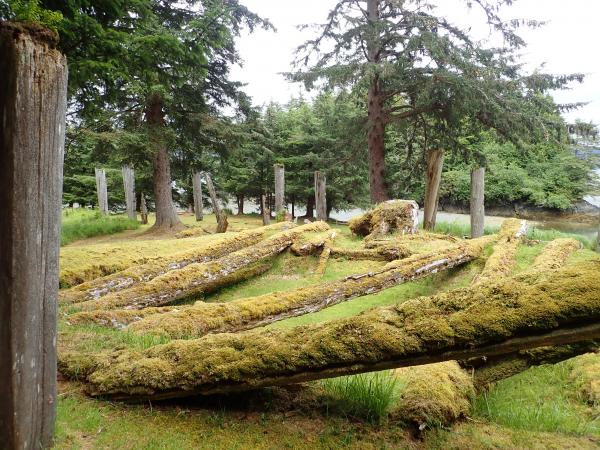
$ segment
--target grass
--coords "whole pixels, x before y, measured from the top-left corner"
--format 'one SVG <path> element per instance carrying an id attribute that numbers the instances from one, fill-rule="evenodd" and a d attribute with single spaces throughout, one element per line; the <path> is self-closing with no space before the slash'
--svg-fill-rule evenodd
<path id="1" fill-rule="evenodd" d="M 461 237 L 470 236 L 471 234 L 470 223 L 452 222 L 446 222 L 442 221 L 436 223 L 434 232 L 438 233 L 445 234 Z M 484 234 L 487 235 L 493 234 L 498 232 L 500 228 L 499 226 L 485 226 L 484 230 Z M 420 224 L 420 225 L 422 229 L 422 224 Z"/>
<path id="2" fill-rule="evenodd" d="M 581 242 L 583 246 L 587 249 L 594 250 L 596 244 L 595 240 L 579 234 L 571 233 L 567 233 L 552 229 L 547 230 L 534 227 L 531 227 L 528 231 L 526 237 L 531 240 L 545 241 L 549 241 L 560 238 L 572 238 L 577 240 Z"/>
<path id="3" fill-rule="evenodd" d="M 559 433 L 571 435 L 600 435 L 600 417 L 592 418 L 589 410 L 580 399 L 575 386 L 569 376 L 571 371 L 566 363 L 533 367 L 517 375 L 499 382 L 489 392 L 485 392 L 476 398 L 473 405 L 474 416 L 481 418 L 512 429 Z"/>
<path id="4" fill-rule="evenodd" d="M 320 383 L 328 396 L 326 401 L 328 409 L 352 418 L 360 418 L 372 423 L 382 423 L 387 416 L 389 412 L 401 394 L 403 386 L 398 378 L 394 376 L 388 371 L 346 376 L 325 380 Z"/>
<path id="5" fill-rule="evenodd" d="M 113 234 L 128 230 L 133 230 L 139 228 L 140 224 L 136 221 L 130 219 L 122 215 L 103 216 L 98 211 L 94 211 L 83 209 L 65 209 L 62 214 L 61 247 L 75 241 L 91 237 Z"/>

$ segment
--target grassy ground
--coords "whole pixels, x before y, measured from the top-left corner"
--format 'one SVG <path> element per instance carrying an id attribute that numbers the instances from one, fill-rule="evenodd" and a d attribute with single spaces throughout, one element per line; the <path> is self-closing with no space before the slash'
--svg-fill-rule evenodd
<path id="1" fill-rule="evenodd" d="M 61 245 L 66 245 L 75 241 L 97 236 L 114 234 L 127 230 L 133 230 L 139 228 L 140 224 L 130 219 L 123 215 L 113 215 L 103 216 L 98 211 L 94 211 L 83 209 L 68 209 L 62 211 Z"/>
<path id="2" fill-rule="evenodd" d="M 255 393 L 133 405 L 88 398 L 77 382 L 61 381 L 60 386 L 56 441 L 56 449 L 184 449 L 207 448 L 213 449 L 346 448 L 368 449 L 399 448 L 461 449 L 466 448 L 598 448 L 600 444 L 600 418 L 581 396 L 577 383 L 571 378 L 569 363 L 534 368 L 498 383 L 485 393 L 474 398 L 471 418 L 448 429 L 432 429 L 422 435 L 387 418 L 387 413 L 402 394 L 403 383 L 386 372 L 353 376 L 317 382 L 298 387 L 265 389 Z M 484 260 L 478 260 L 464 267 L 345 302 L 315 313 L 270 324 L 274 328 L 291 327 L 355 315 L 369 308 L 403 302 L 409 299 L 468 285 L 483 267 Z M 317 257 L 302 258 L 286 254 L 273 260 L 273 267 L 263 276 L 222 290 L 207 297 L 205 301 L 227 302 L 238 298 L 291 289 L 321 282 L 314 277 Z M 110 329 L 94 326 L 69 327 L 63 319 L 60 324 L 62 349 L 67 345 L 92 352 L 122 346 L 145 348 L 162 343 L 154 338 L 138 337 Z M 147 246 L 161 253 L 182 243 L 190 245 L 197 240 L 210 239 L 210 235 L 184 239 L 162 238 L 153 243 L 143 228 L 127 232 L 77 244 L 82 252 L 104 246 L 105 250 L 137 245 Z M 323 280 L 334 280 L 347 275 L 376 269 L 384 263 L 379 262 L 330 259 Z M 515 273 L 528 267 L 546 244 L 542 243 L 519 247 Z M 338 232 L 336 246 L 359 247 L 360 240 L 350 235 L 344 226 L 334 226 Z M 230 217 L 233 229 L 260 226 L 258 217 Z M 575 254 L 572 260 L 598 257 L 588 249 Z M 210 229 L 215 219 L 209 216 L 201 225 Z M 184 216 L 184 222 L 195 225 L 191 217 Z M 70 262 L 78 257 L 71 253 Z M 108 258 L 109 252 L 98 258 Z"/>

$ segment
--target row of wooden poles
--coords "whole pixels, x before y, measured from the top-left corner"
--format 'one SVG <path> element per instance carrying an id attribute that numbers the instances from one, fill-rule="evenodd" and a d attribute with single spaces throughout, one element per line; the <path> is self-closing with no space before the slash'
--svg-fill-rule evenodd
<path id="1" fill-rule="evenodd" d="M 198 171 L 192 176 L 193 199 L 196 221 L 203 221 L 202 178 L 205 180 L 215 215 L 219 218 L 223 216 L 223 210 L 218 200 L 211 175 L 206 172 Z M 134 168 L 126 164 L 122 169 L 125 196 L 126 210 L 128 217 L 133 220 L 137 220 L 136 207 L 135 178 Z M 327 220 L 326 191 L 326 175 L 320 171 L 315 171 L 314 175 L 316 220 Z M 275 210 L 276 214 L 286 211 L 285 198 L 285 170 L 283 164 L 274 164 L 275 194 Z M 107 215 L 109 211 L 107 182 L 105 169 L 96 168 L 95 173 L 98 207 L 101 214 Z M 264 224 L 270 223 L 270 212 L 264 193 L 261 197 L 261 210 Z M 143 191 L 140 196 L 141 202 L 140 209 L 143 223 L 147 223 L 148 211 Z"/>

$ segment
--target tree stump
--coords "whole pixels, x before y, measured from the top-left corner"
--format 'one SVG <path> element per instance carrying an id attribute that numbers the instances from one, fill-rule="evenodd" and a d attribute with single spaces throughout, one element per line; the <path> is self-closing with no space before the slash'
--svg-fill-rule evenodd
<path id="1" fill-rule="evenodd" d="M 96 184 L 98 203 L 98 207 L 101 214 L 106 215 L 108 214 L 108 200 L 107 187 L 106 174 L 105 170 L 96 168 L 95 171 Z"/>
<path id="2" fill-rule="evenodd" d="M 475 238 L 483 236 L 484 232 L 485 212 L 484 200 L 485 182 L 485 167 L 479 167 L 472 170 L 471 175 L 471 186 L 470 207 L 471 237 Z"/>
<path id="3" fill-rule="evenodd" d="M 35 449 L 51 447 L 55 417 L 56 399 L 56 314 L 58 287 L 58 257 L 60 238 L 61 199 L 67 84 L 67 59 L 56 49 L 57 39 L 54 33 L 38 27 L 5 22 L 0 24 L 0 60 L 2 64 L 0 85 L 0 211 L 0 328 L 0 447 L 10 449 Z"/>
<path id="4" fill-rule="evenodd" d="M 328 216 L 327 212 L 326 199 L 326 177 L 324 173 L 320 171 L 315 171 L 314 177 L 315 191 L 316 218 L 318 220 L 327 221 Z"/>
<path id="5" fill-rule="evenodd" d="M 427 154 L 426 187 L 424 205 L 424 229 L 431 231 L 435 228 L 437 210 L 438 206 L 439 191 L 443 162 L 444 151 L 439 149 L 435 150 L 429 150 Z"/>
<path id="6" fill-rule="evenodd" d="M 193 189 L 194 209 L 196 221 L 203 221 L 203 211 L 202 188 L 202 182 L 201 184 L 202 172 L 195 172 L 193 176 Z"/>
<path id="7" fill-rule="evenodd" d="M 127 214 L 130 220 L 137 220 L 136 210 L 135 189 L 135 180 L 134 171 L 131 166 L 126 165 L 122 168 L 124 187 L 125 197 Z"/>

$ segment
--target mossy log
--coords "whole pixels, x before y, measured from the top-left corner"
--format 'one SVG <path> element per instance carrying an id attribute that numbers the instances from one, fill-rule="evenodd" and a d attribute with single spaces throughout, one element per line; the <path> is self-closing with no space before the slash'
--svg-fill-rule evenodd
<path id="1" fill-rule="evenodd" d="M 75 305 L 82 310 L 96 310 L 122 308 L 140 309 L 151 306 L 164 306 L 179 300 L 211 292 L 223 285 L 223 279 L 229 279 L 234 273 L 262 260 L 272 257 L 280 253 L 290 246 L 303 233 L 327 230 L 329 226 L 323 222 L 315 222 L 278 233 L 260 242 L 224 256 L 218 259 L 204 263 L 192 263 L 181 269 L 168 272 L 149 281 L 122 291 L 112 292 L 96 300 L 89 300 Z"/>
<path id="2" fill-rule="evenodd" d="M 321 252 L 326 244 L 328 242 L 335 238 L 337 232 L 329 230 L 325 232 L 309 235 L 299 236 L 290 247 L 290 251 L 297 256 L 304 256 L 315 255 Z"/>
<path id="3" fill-rule="evenodd" d="M 600 353 L 589 353 L 578 357 L 570 361 L 571 372 L 570 377 L 574 383 L 578 386 L 586 401 L 600 414 Z"/>
<path id="4" fill-rule="evenodd" d="M 331 247 L 331 257 L 336 258 L 344 258 L 352 260 L 372 260 L 391 261 L 408 257 L 413 253 L 405 247 L 401 245 L 387 244 L 389 245 L 383 245 L 376 248 L 368 249 L 359 249 L 336 247 Z"/>
<path id="5" fill-rule="evenodd" d="M 372 210 L 361 216 L 351 219 L 348 224 L 351 231 L 355 234 L 361 236 L 368 236 L 372 238 L 388 234 L 395 231 L 401 234 L 413 234 L 418 232 L 418 212 L 419 208 L 417 203 L 413 201 L 403 200 L 391 200 L 379 204 Z"/>
<path id="6" fill-rule="evenodd" d="M 131 267 L 104 277 L 83 283 L 60 293 L 60 301 L 74 303 L 97 299 L 110 293 L 119 291 L 151 280 L 170 271 L 180 269 L 192 263 L 207 262 L 224 256 L 228 254 L 257 243 L 264 239 L 267 233 L 292 227 L 292 223 L 285 222 L 236 233 L 227 234 L 221 239 L 217 241 L 212 241 L 188 250 L 155 259 L 147 263 Z"/>
<path id="7" fill-rule="evenodd" d="M 473 281 L 473 285 L 492 283 L 501 277 L 508 276 L 516 263 L 516 256 L 518 247 L 527 230 L 527 222 L 514 219 L 508 219 L 503 222 L 500 232 L 500 238 L 494 247 L 493 252 L 487 260 L 483 270 Z"/>
<path id="8" fill-rule="evenodd" d="M 184 396 L 239 391 L 274 385 L 282 385 L 343 375 L 483 356 L 494 356 L 546 345 L 565 344 L 600 338 L 600 260 L 574 264 L 533 281 L 521 282 L 516 278 L 508 278 L 491 286 L 478 286 L 411 300 L 389 307 L 372 309 L 354 317 L 284 330 L 263 329 L 231 334 L 216 334 L 193 340 L 178 340 L 141 351 L 128 349 L 93 355 L 77 353 L 61 354 L 60 367 L 63 374 L 80 378 L 88 383 L 90 393 L 120 399 L 170 398 Z"/>
<path id="9" fill-rule="evenodd" d="M 468 415 L 470 411 L 471 399 L 475 392 L 472 380 L 469 374 L 454 361 L 448 361 L 439 363 L 403 368 L 394 370 L 394 376 L 398 377 L 404 387 L 400 398 L 396 406 L 391 412 L 391 417 L 406 423 L 414 424 L 421 430 L 429 426 L 447 426 Z"/>
<path id="10" fill-rule="evenodd" d="M 142 334 L 156 334 L 176 338 L 194 338 L 210 333 L 235 332 L 262 326 L 291 317 L 308 314 L 360 296 L 369 294 L 469 262 L 480 255 L 484 247 L 492 238 L 487 237 L 450 246 L 443 252 L 436 252 L 414 256 L 406 259 L 391 262 L 378 271 L 350 276 L 340 280 L 285 292 L 280 292 L 242 299 L 226 303 L 204 303 L 198 302 L 189 308 L 146 318 L 129 326 L 129 330 Z"/>

